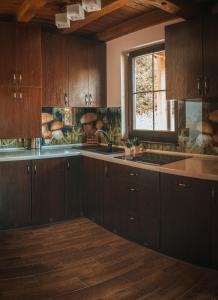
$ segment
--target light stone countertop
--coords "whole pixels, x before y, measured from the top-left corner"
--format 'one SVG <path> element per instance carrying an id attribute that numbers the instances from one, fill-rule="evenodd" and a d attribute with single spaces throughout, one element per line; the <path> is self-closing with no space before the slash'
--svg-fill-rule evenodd
<path id="1" fill-rule="evenodd" d="M 137 168 L 150 170 L 165 173 L 201 179 L 218 181 L 218 156 L 206 155 L 196 155 L 188 153 L 178 153 L 163 151 L 148 151 L 153 152 L 171 155 L 188 156 L 189 158 L 171 163 L 163 165 L 155 165 L 131 161 L 119 159 L 116 157 L 124 155 L 122 154 L 116 154 L 108 155 L 90 152 L 89 151 L 79 150 L 72 149 L 72 145 L 68 145 L 64 146 L 44 147 L 40 150 L 10 149 L 0 150 L 0 162 L 12 161 L 27 160 L 32 160 L 63 157 L 82 156 L 98 159 L 110 162 Z"/>

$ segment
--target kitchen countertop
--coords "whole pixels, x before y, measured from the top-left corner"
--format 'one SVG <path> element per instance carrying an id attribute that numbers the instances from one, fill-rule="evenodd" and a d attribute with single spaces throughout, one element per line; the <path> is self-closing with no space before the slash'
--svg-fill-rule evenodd
<path id="1" fill-rule="evenodd" d="M 149 152 L 159 152 L 157 153 L 176 155 L 189 156 L 189 158 L 171 163 L 163 165 L 154 165 L 143 163 L 126 160 L 117 159 L 116 156 L 121 156 L 124 154 L 117 154 L 107 155 L 85 151 L 80 151 L 72 149 L 72 145 L 63 146 L 44 147 L 40 150 L 32 150 L 18 149 L 14 150 L 10 149 L 6 150 L 0 150 L 0 162 L 12 161 L 27 160 L 33 160 L 60 157 L 69 157 L 76 156 L 80 155 L 88 157 L 102 160 L 128 166 L 160 172 L 165 173 L 201 179 L 218 181 L 218 156 L 200 155 L 196 155 L 188 153 L 180 153 L 161 151 L 154 151 L 149 150 Z"/>

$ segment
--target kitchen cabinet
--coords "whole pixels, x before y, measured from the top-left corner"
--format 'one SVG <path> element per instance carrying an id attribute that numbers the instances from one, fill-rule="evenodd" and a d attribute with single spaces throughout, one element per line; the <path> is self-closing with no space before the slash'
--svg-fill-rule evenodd
<path id="1" fill-rule="evenodd" d="M 107 105 L 106 94 L 106 47 L 105 43 L 101 43 L 93 41 L 90 41 L 89 52 L 89 102 L 89 106 L 98 107 Z"/>
<path id="2" fill-rule="evenodd" d="M 43 106 L 48 107 L 58 106 L 83 107 L 100 107 L 106 105 L 106 47 L 104 43 L 89 40 L 84 38 L 72 36 L 65 36 L 48 32 L 44 32 L 42 41 L 43 47 Z"/>
<path id="3" fill-rule="evenodd" d="M 83 207 L 84 215 L 86 216 L 95 222 L 99 224 L 103 224 L 103 206 L 104 184 L 104 162 L 100 160 L 84 157 L 83 160 L 83 181 L 82 185 L 83 193 Z"/>
<path id="4" fill-rule="evenodd" d="M 204 55 L 204 75 L 205 93 L 205 97 L 212 98 L 214 98 L 218 96 L 218 88 L 217 84 L 218 80 L 218 73 L 217 71 L 218 59 L 217 55 L 218 51 L 218 40 L 215 38 L 218 34 L 218 20 L 217 15 L 215 15 L 211 16 L 205 17 L 204 22 L 204 29 L 203 36 L 204 44 L 203 42 L 204 48 L 203 47 Z"/>
<path id="5" fill-rule="evenodd" d="M 70 106 L 77 107 L 98 107 L 106 105 L 106 49 L 105 44 L 97 42 L 87 40 L 82 38 L 73 37 L 70 39 L 69 62 L 69 100 Z"/>
<path id="6" fill-rule="evenodd" d="M 211 262 L 211 213 L 211 186 L 209 182 L 202 180 L 194 179 L 172 175 L 165 174 L 161 174 L 161 208 L 162 212 L 161 221 L 161 251 L 166 254 L 192 263 L 206 266 L 210 266 Z"/>
<path id="7" fill-rule="evenodd" d="M 0 86 L 0 100 L 1 104 L 0 117 L 2 124 L 0 128 L 0 138 L 22 138 L 39 137 L 41 134 L 41 111 L 40 106 L 41 88 L 22 87 L 22 99 L 18 99 L 14 94 L 16 93 L 16 88 L 12 88 L 11 86 Z"/>
<path id="8" fill-rule="evenodd" d="M 80 217 L 82 214 L 81 190 L 81 186 L 82 166 L 82 158 L 80 157 L 72 157 L 74 158 L 70 158 L 66 159 L 65 168 L 65 210 L 66 218 L 68 219 Z"/>
<path id="9" fill-rule="evenodd" d="M 31 163 L 28 161 L 20 161 L 18 162 L 4 162 L 0 163 L 0 228 L 11 227 L 15 227 L 22 226 L 30 224 L 31 220 Z"/>
<path id="10" fill-rule="evenodd" d="M 1 106 L 0 117 L 3 125 L 0 129 L 0 138 L 22 138 L 41 137 L 41 119 L 40 115 L 41 103 L 41 32 L 40 27 L 36 24 L 23 24 L 0 22 L 0 42 L 3 48 L 1 52 L 0 65 L 0 98 Z M 31 124 L 33 119 L 35 124 Z"/>
<path id="11" fill-rule="evenodd" d="M 65 219 L 65 165 L 66 161 L 65 158 L 54 158 L 52 159 L 46 159 L 33 161 L 32 166 L 32 224 L 41 224 Z"/>
<path id="12" fill-rule="evenodd" d="M 69 106 L 69 101 L 68 71 L 68 45 L 69 37 L 65 35 L 51 33 L 49 32 L 43 32 L 42 36 L 42 40 L 43 74 L 43 101 L 42 103 L 44 107 L 51 107 L 53 106 L 58 107 Z"/>
<path id="13" fill-rule="evenodd" d="M 105 163 L 105 176 L 104 211 L 104 224 L 106 228 L 129 239 L 157 250 L 159 247 L 159 226 L 160 210 L 159 187 L 159 173 L 113 164 Z"/>
<path id="14" fill-rule="evenodd" d="M 167 100 L 176 99 L 195 99 L 202 98 L 207 99 L 217 97 L 218 93 L 217 81 L 218 77 L 216 67 L 218 59 L 216 54 L 218 50 L 218 43 L 214 38 L 218 32 L 218 20 L 216 15 L 206 17 L 203 19 L 200 18 L 184 22 L 179 23 L 166 27 L 165 46 L 166 44 L 166 74 L 167 96 Z"/>
<path id="15" fill-rule="evenodd" d="M 212 224 L 212 266 L 217 269 L 218 269 L 218 183 L 214 182 L 212 184 L 212 196 L 213 202 L 212 209 L 213 207 Z"/>
<path id="16" fill-rule="evenodd" d="M 184 99 L 188 99 L 201 98 L 203 94 L 202 80 L 203 68 L 202 57 L 203 59 L 202 44 L 202 23 L 198 19 L 189 21 L 183 22 L 166 27 L 165 36 L 166 64 L 166 92 L 168 100 L 175 99 L 183 100 Z"/>

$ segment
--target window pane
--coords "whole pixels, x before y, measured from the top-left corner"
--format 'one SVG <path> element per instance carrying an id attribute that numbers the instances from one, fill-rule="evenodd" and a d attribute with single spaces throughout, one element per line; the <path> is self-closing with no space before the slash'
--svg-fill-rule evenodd
<path id="1" fill-rule="evenodd" d="M 162 51 L 154 53 L 154 90 L 165 90 L 166 88 L 165 70 L 165 51 Z"/>
<path id="2" fill-rule="evenodd" d="M 133 110 L 134 116 L 133 121 L 135 130 L 153 130 L 153 94 L 151 93 L 146 93 L 144 94 L 137 94 L 132 97 L 134 97 Z"/>
<path id="3" fill-rule="evenodd" d="M 152 54 L 147 54 L 149 55 L 143 55 L 139 56 L 134 59 L 134 65 L 135 71 L 133 75 L 136 78 L 133 78 L 133 92 L 145 92 L 152 91 L 153 89 L 152 69 Z"/>
<path id="4" fill-rule="evenodd" d="M 166 92 L 155 92 L 154 95 L 154 130 L 157 131 L 174 131 L 175 129 L 175 123 L 174 106 L 174 102 L 170 102 L 166 100 Z"/>

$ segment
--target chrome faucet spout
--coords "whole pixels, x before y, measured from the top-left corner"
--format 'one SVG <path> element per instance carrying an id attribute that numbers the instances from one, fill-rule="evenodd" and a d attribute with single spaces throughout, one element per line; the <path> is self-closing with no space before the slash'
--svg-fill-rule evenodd
<path id="1" fill-rule="evenodd" d="M 110 140 L 110 137 L 108 135 L 105 131 L 99 129 L 99 131 L 98 129 L 95 133 L 95 135 L 102 134 L 103 135 L 105 140 L 108 145 L 109 148 L 110 146 L 111 148 L 112 144 Z"/>

